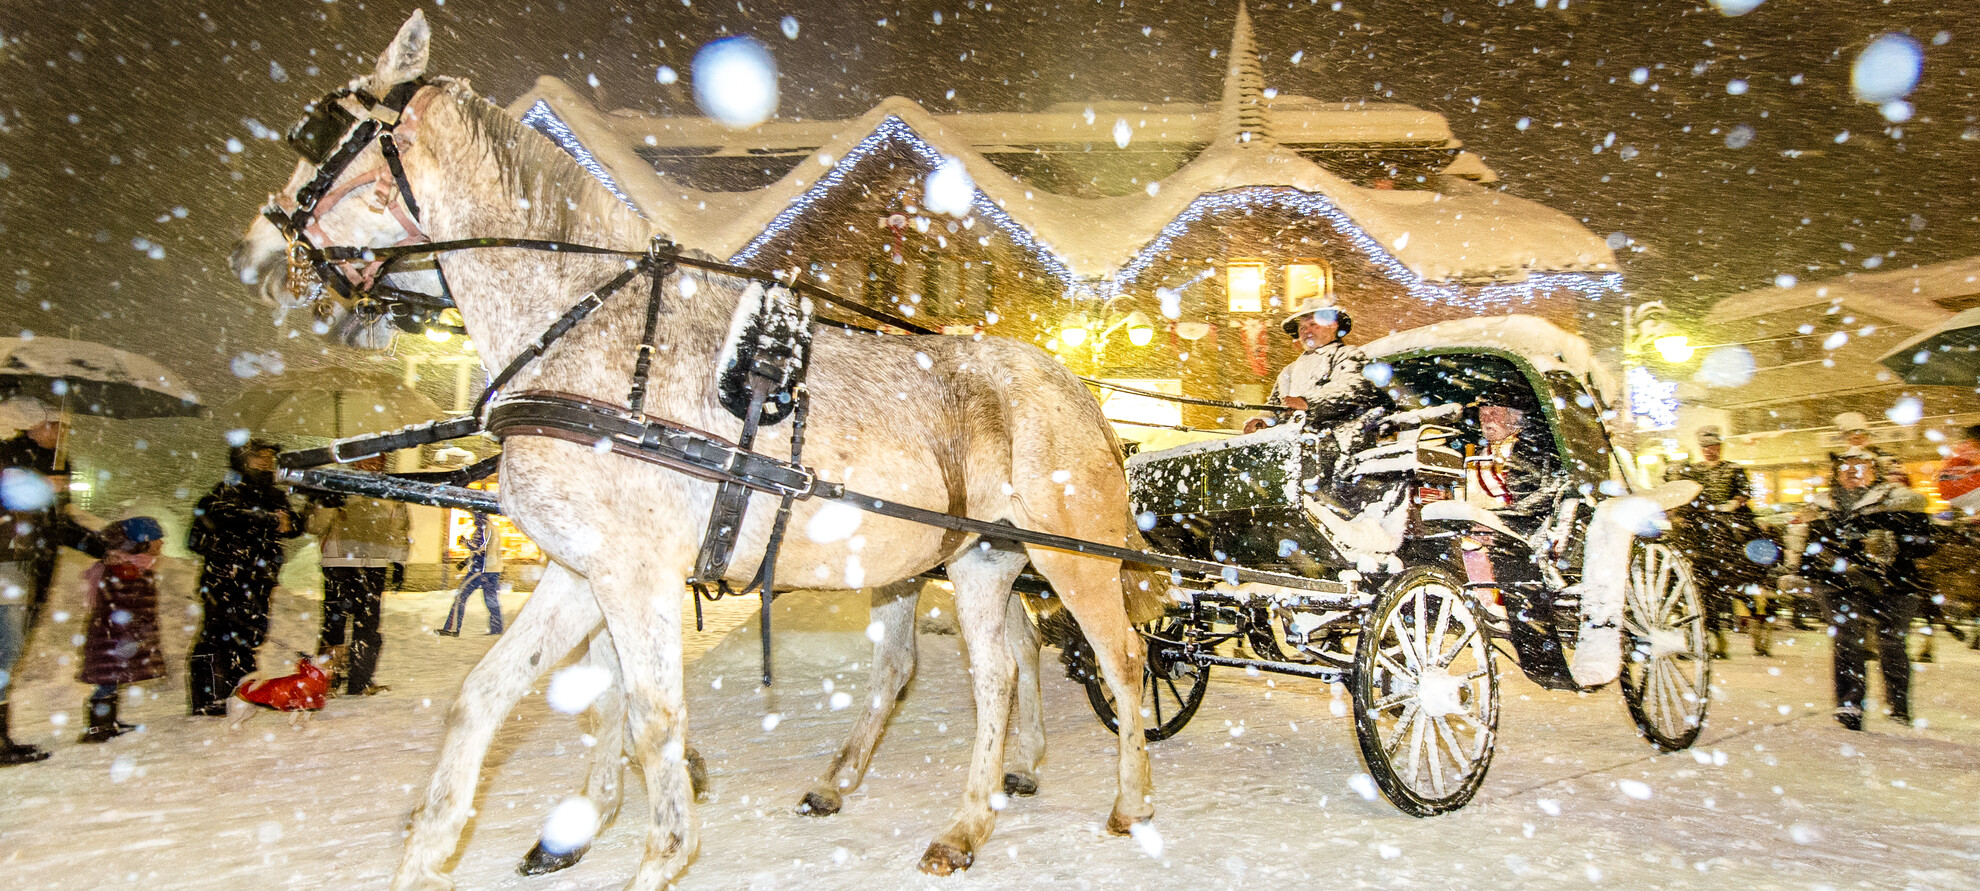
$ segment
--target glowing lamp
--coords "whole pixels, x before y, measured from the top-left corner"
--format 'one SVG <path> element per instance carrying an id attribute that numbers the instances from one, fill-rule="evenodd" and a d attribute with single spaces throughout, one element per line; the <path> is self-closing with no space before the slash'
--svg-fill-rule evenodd
<path id="1" fill-rule="evenodd" d="M 447 343 L 452 337 L 451 332 L 430 328 L 424 331 L 425 338 L 435 343 Z"/>
<path id="2" fill-rule="evenodd" d="M 1134 311 L 1127 316 L 1124 323 L 1130 343 L 1137 347 L 1147 346 L 1153 339 L 1154 329 L 1148 317 L 1140 311 Z"/>
<path id="3" fill-rule="evenodd" d="M 1662 335 L 1653 341 L 1653 345 L 1665 360 L 1672 363 L 1681 363 L 1686 361 L 1694 354 L 1694 348 L 1689 344 L 1687 335 Z"/>
<path id="4" fill-rule="evenodd" d="M 1081 311 L 1070 314 L 1064 321 L 1059 336 L 1060 340 L 1069 346 L 1078 346 L 1086 340 L 1088 333 L 1089 320 L 1085 312 Z"/>

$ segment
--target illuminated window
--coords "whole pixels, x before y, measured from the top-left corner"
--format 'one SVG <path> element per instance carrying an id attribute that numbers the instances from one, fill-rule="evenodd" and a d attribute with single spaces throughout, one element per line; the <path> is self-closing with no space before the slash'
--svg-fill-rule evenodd
<path id="1" fill-rule="evenodd" d="M 1139 422 L 1145 424 L 1178 425 L 1182 423 L 1181 403 L 1112 390 L 1103 390 L 1102 412 L 1109 420 Z M 1179 379 L 1110 379 L 1106 382 L 1147 391 L 1181 396 L 1181 384 Z"/>
<path id="2" fill-rule="evenodd" d="M 1265 281 L 1265 267 L 1263 263 L 1251 262 L 1230 262 L 1227 267 L 1228 311 L 1236 313 L 1256 313 L 1263 311 L 1263 293 Z"/>
<path id="3" fill-rule="evenodd" d="M 1324 261 L 1312 260 L 1289 264 L 1286 268 L 1287 298 L 1288 306 L 1297 306 L 1299 302 L 1311 298 L 1325 296 L 1333 290 L 1331 269 Z"/>

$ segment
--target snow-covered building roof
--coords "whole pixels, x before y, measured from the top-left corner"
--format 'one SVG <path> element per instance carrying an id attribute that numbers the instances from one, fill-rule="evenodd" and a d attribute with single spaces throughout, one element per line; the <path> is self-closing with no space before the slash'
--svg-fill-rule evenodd
<path id="1" fill-rule="evenodd" d="M 546 76 L 509 107 L 525 121 L 552 136 L 633 207 L 677 241 L 743 262 L 810 206 L 846 184 L 859 160 L 885 145 L 904 147 L 931 171 L 951 158 L 969 174 L 977 212 L 1031 249 L 1068 284 L 1096 281 L 1102 290 L 1127 286 L 1161 245 L 1169 228 L 1215 205 L 1259 197 L 1300 202 L 1300 211 L 1330 218 L 1382 267 L 1422 285 L 1525 282 L 1537 274 L 1574 273 L 1601 288 L 1617 287 L 1615 257 L 1605 242 L 1564 213 L 1481 185 L 1496 178 L 1478 157 L 1462 152 L 1443 116 L 1402 104 L 1326 103 L 1303 97 L 1269 95 L 1260 82 L 1248 16 L 1241 8 L 1222 101 L 1214 105 L 1105 103 L 1028 113 L 933 114 L 907 98 L 891 97 L 857 118 L 838 121 L 773 121 L 736 131 L 712 119 L 601 111 L 560 80 Z M 1090 158 L 1117 148 L 1157 146 L 1188 161 L 1116 194 L 1071 194 L 1007 170 L 1054 147 L 1073 147 Z M 757 187 L 722 191 L 695 180 L 683 158 L 759 176 L 783 172 Z M 1425 171 L 1399 182 L 1375 176 L 1363 184 L 1341 174 L 1337 157 L 1388 170 Z"/>

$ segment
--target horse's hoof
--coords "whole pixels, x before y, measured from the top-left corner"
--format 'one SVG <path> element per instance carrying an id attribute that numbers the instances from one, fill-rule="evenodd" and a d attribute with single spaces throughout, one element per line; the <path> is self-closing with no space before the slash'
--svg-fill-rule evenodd
<path id="1" fill-rule="evenodd" d="M 1038 786 L 1036 779 L 1026 774 L 1016 773 L 1006 773 L 1004 777 L 1004 790 L 1006 794 L 1014 796 L 1031 796 L 1037 794 Z"/>
<path id="2" fill-rule="evenodd" d="M 525 856 L 517 868 L 518 874 L 525 876 L 537 876 L 559 871 L 575 865 L 588 850 L 588 845 L 582 846 L 565 853 L 557 854 L 546 851 L 540 840 Z"/>
<path id="3" fill-rule="evenodd" d="M 920 871 L 929 875 L 945 876 L 968 869 L 973 863 L 973 854 L 958 849 L 948 844 L 937 841 L 929 846 L 919 864 Z"/>
<path id="4" fill-rule="evenodd" d="M 690 779 L 692 795 L 697 801 L 706 796 L 710 788 L 709 777 L 705 762 L 696 749 L 690 747 L 685 750 L 685 758 Z"/>
<path id="5" fill-rule="evenodd" d="M 1152 821 L 1152 813 L 1138 817 L 1129 817 L 1118 812 L 1110 813 L 1106 828 L 1109 833 L 1118 836 L 1126 836 L 1131 834 L 1131 829 L 1133 825 Z"/>
<path id="6" fill-rule="evenodd" d="M 813 791 L 807 794 L 796 809 L 798 814 L 810 816 L 830 816 L 839 812 L 842 806 L 842 798 L 836 793 Z"/>

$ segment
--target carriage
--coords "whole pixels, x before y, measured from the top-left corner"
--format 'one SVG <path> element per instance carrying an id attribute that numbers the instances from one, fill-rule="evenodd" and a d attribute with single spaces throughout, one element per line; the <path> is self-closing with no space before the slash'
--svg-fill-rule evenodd
<path id="1" fill-rule="evenodd" d="M 1287 424 L 1250 434 L 1136 454 L 1128 463 L 1132 502 L 1144 534 L 1159 551 L 1304 579 L 1299 587 L 1227 578 L 1197 582 L 1172 573 L 1167 614 L 1143 630 L 1149 652 L 1140 706 L 1151 741 L 1181 732 L 1202 703 L 1213 666 L 1272 672 L 1343 683 L 1351 690 L 1357 739 L 1368 769 L 1389 800 L 1406 813 L 1424 817 L 1460 808 L 1476 794 L 1492 758 L 1499 711 L 1501 654 L 1544 688 L 1584 691 L 1616 679 L 1640 735 L 1667 752 L 1691 746 L 1703 728 L 1710 680 L 1704 617 L 1689 562 L 1659 535 L 1659 510 L 1688 501 L 1696 484 L 1675 483 L 1651 491 L 1634 480 L 1604 426 L 1606 382 L 1581 341 L 1536 318 L 1514 317 L 1450 322 L 1383 338 L 1368 346 L 1371 373 L 1385 381 L 1396 403 L 1328 431 Z M 1504 526 L 1485 506 L 1475 402 L 1487 389 L 1529 410 L 1530 435 L 1547 439 L 1569 479 L 1539 531 L 1523 536 Z M 1066 658 L 1100 718 L 1112 728 L 1118 708 L 1074 640 Z M 1494 583 L 1486 548 L 1509 548 L 1533 562 L 1537 581 Z"/>

